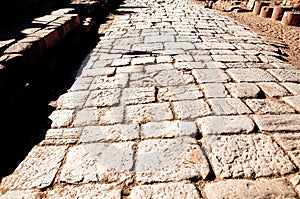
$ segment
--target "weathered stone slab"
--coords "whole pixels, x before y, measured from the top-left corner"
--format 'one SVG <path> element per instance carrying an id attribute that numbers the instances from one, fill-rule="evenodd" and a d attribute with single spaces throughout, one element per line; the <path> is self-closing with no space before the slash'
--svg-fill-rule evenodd
<path id="1" fill-rule="evenodd" d="M 49 119 L 52 121 L 51 126 L 53 128 L 57 128 L 66 127 L 70 125 L 72 123 L 75 111 L 73 110 L 55 110 L 54 113 L 53 111 L 49 117 Z"/>
<path id="2" fill-rule="evenodd" d="M 169 120 L 173 119 L 172 111 L 171 111 L 169 103 L 154 103 L 150 104 L 143 104 L 127 106 L 126 109 L 126 115 L 125 117 L 126 121 L 131 122 L 144 123 L 154 121 L 158 121 Z"/>
<path id="3" fill-rule="evenodd" d="M 124 121 L 125 112 L 124 107 L 105 107 L 107 108 L 103 108 L 99 109 L 99 124 L 102 125 L 110 125 L 114 124 L 121 123 Z"/>
<path id="4" fill-rule="evenodd" d="M 176 70 L 164 70 L 157 73 L 159 74 L 154 77 L 154 78 L 159 85 L 164 86 L 186 85 L 194 82 L 194 80 L 192 76 L 188 74 L 185 74 Z"/>
<path id="5" fill-rule="evenodd" d="M 227 82 L 230 78 L 226 75 L 224 71 L 220 69 L 195 69 L 191 71 L 193 72 L 192 73 L 198 83 L 207 83 L 211 82 L 212 83 L 223 82 Z"/>
<path id="6" fill-rule="evenodd" d="M 90 87 L 91 90 L 100 89 L 120 88 L 124 88 L 127 85 L 128 81 L 128 74 L 122 73 L 123 74 L 118 74 L 114 76 L 110 77 L 104 76 L 100 76 L 96 78 L 95 78 Z"/>
<path id="7" fill-rule="evenodd" d="M 181 180 L 193 178 L 193 177 L 205 179 L 208 175 L 210 171 L 208 163 L 204 155 L 199 146 L 194 139 L 190 138 L 180 138 L 182 139 L 149 140 L 141 141 L 138 146 L 138 150 L 136 168 L 136 177 L 137 181 L 142 183 L 155 182 L 160 182 L 176 180 Z"/>
<path id="8" fill-rule="evenodd" d="M 121 187 L 116 184 L 112 183 L 113 184 L 87 184 L 76 186 L 68 185 L 63 187 L 55 188 L 51 190 L 47 191 L 46 198 L 51 199 L 64 198 L 64 199 L 85 198 L 98 198 L 113 199 L 117 199 L 121 198 Z"/>
<path id="9" fill-rule="evenodd" d="M 73 91 L 86 90 L 88 89 L 90 85 L 93 80 L 93 77 L 78 77 L 72 86 L 69 90 L 69 91 Z"/>
<path id="10" fill-rule="evenodd" d="M 295 114 L 283 115 L 285 114 L 281 115 L 254 115 L 253 117 L 256 123 L 260 130 L 265 131 L 296 131 L 300 130 L 300 115 Z"/>
<path id="11" fill-rule="evenodd" d="M 273 75 L 279 80 L 283 82 L 300 82 L 300 70 L 286 69 L 269 69 L 268 72 L 269 72 Z"/>
<path id="12" fill-rule="evenodd" d="M 230 180 L 211 183 L 206 185 L 204 189 L 208 199 L 229 199 L 234 198 L 238 199 L 247 198 L 298 198 L 297 194 L 290 185 L 286 183 L 285 179 L 281 178 L 277 179 L 260 179 L 255 181 L 249 180 Z"/>
<path id="13" fill-rule="evenodd" d="M 158 101 L 172 101 L 191 100 L 195 100 L 200 98 L 204 96 L 203 95 L 198 86 L 192 84 L 190 85 L 182 86 L 178 86 L 164 87 L 159 89 L 158 92 L 158 96 L 157 94 Z"/>
<path id="14" fill-rule="evenodd" d="M 12 191 L 8 191 L 4 193 L 0 193 L 0 198 L 3 199 L 23 199 L 38 198 L 40 195 L 40 193 L 36 191 L 32 190 L 16 190 Z"/>
<path id="15" fill-rule="evenodd" d="M 122 92 L 121 103 L 126 105 L 131 104 L 140 104 L 154 102 L 155 100 L 155 87 L 151 86 L 153 87 L 146 87 L 124 88 Z"/>
<path id="16" fill-rule="evenodd" d="M 131 63 L 133 65 L 139 65 L 154 64 L 155 62 L 155 57 L 139 57 L 135 58 L 132 58 Z"/>
<path id="17" fill-rule="evenodd" d="M 286 88 L 287 88 L 289 92 L 295 95 L 300 95 L 300 84 L 298 83 L 287 82 L 285 83 L 280 84 L 282 85 Z"/>
<path id="18" fill-rule="evenodd" d="M 111 64 L 112 67 L 116 67 L 129 66 L 131 61 L 131 58 L 122 58 L 118 59 L 114 59 Z"/>
<path id="19" fill-rule="evenodd" d="M 183 101 L 179 101 L 173 102 L 175 117 L 178 119 L 186 119 L 195 118 L 203 116 L 209 115 L 212 113 L 209 107 L 209 106 L 204 100 L 200 99 L 201 100 Z"/>
<path id="20" fill-rule="evenodd" d="M 195 45 L 194 47 L 193 43 L 189 42 L 166 42 L 164 43 L 165 49 L 169 50 L 178 49 L 188 50 L 191 49 L 195 49 Z"/>
<path id="21" fill-rule="evenodd" d="M 228 83 L 224 85 L 226 86 L 226 87 L 229 91 L 232 96 L 236 98 L 255 98 L 259 96 L 261 91 L 260 90 L 258 86 L 257 86 L 253 83 Z"/>
<path id="22" fill-rule="evenodd" d="M 85 104 L 85 107 L 98 107 L 111 106 L 118 105 L 119 103 L 119 99 L 121 95 L 121 89 L 119 88 L 114 88 L 116 89 L 97 90 L 91 91 L 89 96 Z"/>
<path id="23" fill-rule="evenodd" d="M 62 128 L 58 129 L 50 129 L 46 132 L 45 139 L 39 144 L 42 145 L 61 145 L 74 144 L 78 141 L 81 134 L 82 129 L 80 128 L 67 128 L 63 129 Z"/>
<path id="24" fill-rule="evenodd" d="M 35 146 L 30 152 L 27 157 L 23 160 L 12 174 L 5 178 L 3 178 L 0 187 L 6 189 L 24 189 L 41 188 L 45 188 L 51 185 L 54 179 L 57 174 L 66 152 L 68 146 Z"/>
<path id="25" fill-rule="evenodd" d="M 193 184 L 188 184 L 182 183 L 178 182 L 180 183 L 172 183 L 148 185 L 143 185 L 134 187 L 131 192 L 129 198 L 133 199 L 140 198 L 162 199 L 171 199 L 169 198 L 176 199 L 184 199 L 182 198 L 189 199 L 199 199 L 201 198 L 196 188 Z"/>
<path id="26" fill-rule="evenodd" d="M 195 123 L 193 122 L 185 122 L 178 120 L 174 121 L 170 121 L 156 122 L 150 122 L 143 125 L 142 126 L 142 130 L 141 137 L 144 138 L 167 138 L 178 137 L 187 136 L 195 138 L 195 137 L 197 133 L 197 128 Z"/>
<path id="27" fill-rule="evenodd" d="M 138 125 L 136 124 L 127 124 L 129 125 L 121 124 L 115 124 L 117 125 L 101 126 L 89 126 L 84 128 L 80 139 L 81 142 L 108 142 L 112 141 L 116 142 L 121 141 L 127 141 L 134 140 L 139 138 L 140 129 Z"/>
<path id="28" fill-rule="evenodd" d="M 84 107 L 83 106 L 89 93 L 88 91 L 76 91 L 74 92 L 69 92 L 62 95 L 58 98 L 57 103 L 57 108 L 60 109 L 71 109 Z"/>
<path id="29" fill-rule="evenodd" d="M 206 117 L 200 118 L 197 121 L 197 125 L 199 126 L 200 132 L 204 135 L 215 135 L 223 134 L 244 133 L 249 133 L 253 131 L 255 126 L 253 122 L 249 117 L 245 116 L 210 116 Z"/>
<path id="30" fill-rule="evenodd" d="M 73 125 L 76 126 L 93 125 L 97 124 L 99 119 L 99 110 L 98 112 L 97 108 L 93 107 L 94 108 L 85 108 L 77 112 L 77 113 L 74 120 Z"/>
<path id="31" fill-rule="evenodd" d="M 296 96 L 283 97 L 282 100 L 289 104 L 293 107 L 298 111 L 300 111 L 300 95 Z"/>
<path id="32" fill-rule="evenodd" d="M 240 82 L 268 82 L 275 81 L 277 80 L 264 70 L 259 68 L 245 68 L 241 69 L 235 68 L 230 68 L 232 69 L 227 69 L 226 71 L 235 81 Z"/>
<path id="33" fill-rule="evenodd" d="M 271 99 L 247 99 L 245 102 L 255 114 L 280 114 L 291 113 L 295 113 L 295 110 L 286 104 L 285 104 L 282 102 Z"/>
<path id="34" fill-rule="evenodd" d="M 204 145 L 210 158 L 213 169 L 217 177 L 226 178 L 250 178 L 265 177 L 275 175 L 285 175 L 294 172 L 296 167 L 295 166 L 284 153 L 284 151 L 269 137 L 265 135 L 259 134 L 258 135 L 220 136 L 213 140 L 204 140 Z"/>
<path id="35" fill-rule="evenodd" d="M 228 97 L 228 92 L 225 87 L 224 84 L 220 83 L 205 83 L 207 84 L 202 84 L 201 86 L 206 97 L 208 98 L 227 97 Z"/>
<path id="36" fill-rule="evenodd" d="M 228 63 L 235 62 L 246 62 L 248 61 L 244 56 L 240 55 L 231 55 L 225 54 L 227 55 L 212 55 L 213 60 L 217 61 L 218 62 L 230 62 Z"/>
<path id="37" fill-rule="evenodd" d="M 278 133 L 274 135 L 274 137 L 281 146 L 288 154 L 294 162 L 299 168 L 300 164 L 300 133 L 292 133 L 284 134 Z"/>
<path id="38" fill-rule="evenodd" d="M 208 101 L 211 106 L 213 111 L 218 115 L 223 115 L 240 114 L 244 114 L 251 113 L 251 111 L 240 99 L 236 98 L 210 98 L 212 99 L 208 99 Z"/>
<path id="39" fill-rule="evenodd" d="M 173 70 L 174 68 L 172 64 L 154 64 L 150 65 L 146 65 L 145 68 L 145 72 L 148 74 L 155 73 L 153 72 L 158 72 L 164 70 Z"/>
<path id="40" fill-rule="evenodd" d="M 99 181 L 103 183 L 112 182 L 130 182 L 132 177 L 132 171 L 134 155 L 133 147 L 136 145 L 132 142 L 124 142 L 120 143 L 106 143 L 84 144 L 75 146 L 70 148 L 67 156 L 66 161 L 61 171 L 60 180 L 61 182 L 65 182 L 70 184 L 82 182 L 95 182 Z"/>
<path id="41" fill-rule="evenodd" d="M 282 87 L 278 84 L 274 82 L 262 82 L 257 84 L 263 91 L 267 96 L 274 97 L 280 97 L 285 96 L 289 94 L 287 90 Z"/>
<path id="42" fill-rule="evenodd" d="M 80 75 L 80 77 L 88 77 L 105 76 L 109 76 L 114 74 L 116 69 L 113 67 L 109 67 L 101 68 L 97 67 L 99 68 L 84 69 Z"/>

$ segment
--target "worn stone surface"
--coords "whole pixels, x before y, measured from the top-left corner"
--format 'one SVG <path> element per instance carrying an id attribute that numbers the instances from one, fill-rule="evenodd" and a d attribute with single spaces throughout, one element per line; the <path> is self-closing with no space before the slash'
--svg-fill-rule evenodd
<path id="1" fill-rule="evenodd" d="M 253 83 L 229 83 L 225 84 L 226 87 L 229 91 L 232 96 L 238 98 L 255 98 L 259 96 L 261 91 L 260 90 L 258 86 Z"/>
<path id="2" fill-rule="evenodd" d="M 155 87 L 151 87 L 143 88 L 145 87 L 141 87 L 139 88 L 124 88 L 123 93 L 122 91 L 121 103 L 124 104 L 141 104 L 153 102 L 155 101 Z"/>
<path id="3" fill-rule="evenodd" d="M 219 83 L 205 83 L 207 84 L 202 84 L 202 88 L 204 93 L 207 98 L 211 98 L 226 97 L 228 96 L 228 92 L 223 84 Z"/>
<path id="4" fill-rule="evenodd" d="M 290 187 L 282 177 L 277 179 L 260 179 L 255 181 L 247 180 L 230 180 L 218 182 L 214 182 L 206 185 L 205 188 L 205 192 L 208 199 L 224 199 L 237 198 L 237 199 L 248 198 L 298 198 L 297 194 L 291 186 Z"/>
<path id="5" fill-rule="evenodd" d="M 282 87 L 278 84 L 274 82 L 261 82 L 263 83 L 258 83 L 258 85 L 263 91 L 267 96 L 272 97 L 278 97 L 285 96 L 289 94 L 287 90 Z"/>
<path id="6" fill-rule="evenodd" d="M 264 70 L 259 68 L 250 68 L 238 69 L 234 68 L 236 69 L 227 69 L 226 71 L 235 81 L 240 82 L 269 82 L 276 81 L 276 79 L 274 77 Z"/>
<path id="7" fill-rule="evenodd" d="M 212 106 L 212 110 L 218 115 L 223 115 L 240 114 L 244 114 L 251 113 L 251 111 L 240 99 L 236 98 L 213 98 L 208 100 L 209 104 Z"/>
<path id="8" fill-rule="evenodd" d="M 288 174 L 294 172 L 296 168 L 295 166 L 284 153 L 284 151 L 269 137 L 265 135 L 259 134 L 254 136 L 250 135 L 228 136 L 217 137 L 213 142 L 209 142 L 203 141 L 207 151 L 212 151 L 207 155 L 209 155 L 213 169 L 217 177 L 224 178 L 250 178 L 265 177 L 275 175 L 279 175 L 277 176 Z"/>
<path id="9" fill-rule="evenodd" d="M 129 198 L 133 199 L 138 198 L 142 198 L 163 199 L 169 199 L 171 198 L 176 199 L 180 199 L 184 198 L 189 199 L 199 199 L 201 198 L 196 188 L 193 184 L 177 183 L 167 183 L 165 184 L 145 185 L 138 186 L 134 187 L 130 194 Z"/>
<path id="10" fill-rule="evenodd" d="M 269 69 L 268 72 L 269 72 L 276 77 L 279 81 L 286 82 L 295 82 L 299 83 L 300 81 L 300 70 L 290 69 L 289 70 L 285 69 Z"/>
<path id="11" fill-rule="evenodd" d="M 287 82 L 285 83 L 280 84 L 282 85 L 291 93 L 295 95 L 300 95 L 300 84 L 298 83 Z"/>
<path id="12" fill-rule="evenodd" d="M 267 131 L 296 131 L 300 130 L 300 115 L 296 114 L 291 114 L 289 115 L 283 114 L 281 115 L 254 115 L 253 117 L 260 130 Z"/>
<path id="13" fill-rule="evenodd" d="M 51 127 L 53 128 L 57 128 L 66 127 L 70 125 L 72 123 L 74 116 L 75 111 L 73 110 L 57 110 L 53 112 L 52 112 L 49 118 L 51 121 Z"/>
<path id="14" fill-rule="evenodd" d="M 18 190 L 14 191 L 10 191 L 2 193 L 0 191 L 0 198 L 3 199 L 23 199 L 38 198 L 40 195 L 40 193 L 36 191 L 32 190 Z"/>
<path id="15" fill-rule="evenodd" d="M 192 70 L 192 74 L 195 76 L 197 82 L 200 83 L 205 83 L 214 82 L 212 83 L 221 82 L 225 82 L 229 81 L 229 77 L 227 76 L 223 70 L 219 69 L 196 69 Z"/>
<path id="16" fill-rule="evenodd" d="M 154 77 L 154 78 L 159 85 L 163 86 L 167 86 L 184 85 L 195 82 L 192 76 L 188 74 L 184 74 L 178 71 L 174 70 L 163 70 L 157 73 L 159 74 Z"/>
<path id="17" fill-rule="evenodd" d="M 178 119 L 186 119 L 195 118 L 203 116 L 209 115 L 212 113 L 210 108 L 206 102 L 204 100 L 200 99 L 199 100 L 187 101 L 180 101 L 174 102 L 172 103 L 174 108 L 175 116 Z"/>
<path id="18" fill-rule="evenodd" d="M 295 110 L 288 105 L 282 102 L 270 99 L 247 99 L 245 102 L 255 114 L 280 114 L 295 113 Z"/>
<path id="19" fill-rule="evenodd" d="M 117 89 L 113 89 L 99 90 L 91 91 L 87 100 L 85 104 L 85 107 L 97 107 L 112 106 L 117 105 L 119 104 L 119 100 L 121 93 L 121 89 L 119 88 L 115 88 Z"/>
<path id="20" fill-rule="evenodd" d="M 138 150 L 136 166 L 136 180 L 142 183 L 153 182 L 161 182 L 173 180 L 180 180 L 189 179 L 194 177 L 199 178 L 206 178 L 210 171 L 208 163 L 205 157 L 198 144 L 191 138 L 182 138 L 178 139 L 168 139 L 164 140 L 160 139 L 156 140 L 149 140 L 141 141 L 138 146 Z"/>
<path id="21" fill-rule="evenodd" d="M 300 95 L 298 95 L 296 96 L 284 97 L 282 98 L 283 100 L 284 101 L 293 107 L 298 111 L 300 111 Z"/>
<path id="22" fill-rule="evenodd" d="M 178 86 L 164 87 L 159 89 L 157 97 L 159 101 L 172 101 L 191 100 L 196 100 L 202 97 L 203 97 L 203 95 L 198 86 L 191 84 L 193 85 L 183 86 Z"/>

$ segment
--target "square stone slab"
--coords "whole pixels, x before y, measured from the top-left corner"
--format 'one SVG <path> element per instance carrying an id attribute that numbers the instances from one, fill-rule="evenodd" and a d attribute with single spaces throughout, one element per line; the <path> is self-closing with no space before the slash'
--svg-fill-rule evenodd
<path id="1" fill-rule="evenodd" d="M 193 177 L 206 179 L 210 171 L 209 166 L 207 160 L 200 147 L 193 138 L 181 138 L 179 139 L 167 139 L 149 140 L 141 141 L 138 146 L 138 150 L 136 168 L 136 177 L 137 181 L 143 183 L 158 182 L 162 182 L 176 180 L 181 180 L 193 178 Z"/>
<path id="2" fill-rule="evenodd" d="M 193 184 L 186 184 L 182 183 L 178 182 L 180 183 L 167 183 L 163 184 L 145 185 L 137 186 L 133 188 L 130 194 L 129 198 L 132 199 L 144 198 L 159 199 L 199 199 L 201 198 L 196 188 Z"/>
<path id="3" fill-rule="evenodd" d="M 204 147 L 205 147 L 210 158 L 213 169 L 217 177 L 226 178 L 253 178 L 273 176 L 274 175 L 279 176 L 289 174 L 295 172 L 296 167 L 285 154 L 283 150 L 269 137 L 265 135 L 260 134 L 256 135 L 220 136 L 215 138 L 215 140 L 206 138 L 203 143 Z"/>
<path id="4" fill-rule="evenodd" d="M 235 68 L 231 68 L 233 69 L 227 69 L 226 71 L 235 81 L 240 82 L 269 82 L 276 81 L 276 79 L 274 77 L 264 70 L 259 68 L 245 68 L 241 69 Z"/>
<path id="5" fill-rule="evenodd" d="M 142 87 L 136 88 L 138 87 L 132 88 L 124 88 L 122 92 L 121 103 L 124 104 L 128 105 L 129 104 L 138 104 L 154 102 L 155 100 L 155 87 L 151 86 L 153 87 Z"/>
<path id="6" fill-rule="evenodd" d="M 295 110 L 288 105 L 282 102 L 271 99 L 248 99 L 244 101 L 246 102 L 246 103 L 255 114 L 278 114 L 291 113 L 295 113 Z"/>
<path id="7" fill-rule="evenodd" d="M 210 98 L 212 99 L 208 99 L 208 101 L 212 108 L 214 112 L 218 115 L 223 115 L 240 114 L 244 114 L 251 113 L 251 111 L 240 99 L 236 98 Z"/>
<path id="8" fill-rule="evenodd" d="M 163 70 L 159 72 L 158 73 L 154 78 L 157 83 L 161 86 L 173 86 L 186 85 L 194 82 L 194 77 L 188 74 L 185 74 L 176 70 Z"/>
<path id="9" fill-rule="evenodd" d="M 212 113 L 209 107 L 209 106 L 204 100 L 200 99 L 201 100 L 183 101 L 181 101 L 173 102 L 173 106 L 175 114 L 175 117 L 178 119 L 187 119 L 210 115 Z"/>
<path id="10" fill-rule="evenodd" d="M 221 82 L 225 82 L 229 81 L 230 78 L 228 77 L 222 69 L 195 69 L 191 71 L 193 72 L 192 73 L 198 83 L 207 83 L 211 82 L 212 83 Z"/>
<path id="11" fill-rule="evenodd" d="M 286 180 L 283 177 L 278 179 L 260 179 L 255 181 L 249 180 L 231 180 L 216 182 L 211 183 L 206 185 L 204 189 L 208 199 L 231 199 L 236 198 L 240 199 L 245 198 L 295 198 L 293 199 L 299 198 L 297 194 L 291 186 L 287 184 Z"/>
<path id="12" fill-rule="evenodd" d="M 82 182 L 100 182 L 104 183 L 109 182 L 131 182 L 132 180 L 133 171 L 132 170 L 134 158 L 134 150 L 135 144 L 132 142 L 124 142 L 120 143 L 106 143 L 84 144 L 75 146 L 70 148 L 67 156 L 66 161 L 61 171 L 60 180 L 61 182 L 65 182 L 70 184 Z"/>
<path id="13" fill-rule="evenodd" d="M 259 96 L 261 92 L 260 88 L 255 84 L 253 83 L 229 83 L 225 84 L 226 87 L 229 91 L 232 96 L 236 98 L 255 98 Z"/>
<path id="14" fill-rule="evenodd" d="M 119 103 L 119 99 L 121 94 L 121 90 L 120 88 L 117 88 L 113 89 L 99 90 L 91 91 L 87 101 L 85 105 L 85 107 L 98 107 L 111 106 L 118 105 Z"/>
<path id="15" fill-rule="evenodd" d="M 203 95 L 198 86 L 191 84 L 190 85 L 184 86 L 178 86 L 164 87 L 159 89 L 157 97 L 159 101 L 172 101 L 191 100 L 195 100 L 200 98 L 204 96 Z"/>

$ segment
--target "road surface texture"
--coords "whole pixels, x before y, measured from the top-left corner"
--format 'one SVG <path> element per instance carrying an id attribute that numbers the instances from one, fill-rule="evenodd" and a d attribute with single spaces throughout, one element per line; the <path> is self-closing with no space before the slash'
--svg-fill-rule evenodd
<path id="1" fill-rule="evenodd" d="M 34 147 L 12 174 L 4 177 L 0 185 L 2 199 L 37 198 L 57 199 L 92 198 L 122 198 L 127 199 L 164 198 L 189 199 L 206 198 L 210 199 L 225 198 L 299 198 L 300 188 L 300 114 L 300 70 L 282 59 L 279 52 L 271 43 L 213 9 L 206 9 L 192 1 L 182 0 L 126 0 L 97 44 L 83 62 L 72 87 L 55 102 L 55 109 L 49 117 L 52 121 L 51 128 L 47 132 L 44 140 Z"/>

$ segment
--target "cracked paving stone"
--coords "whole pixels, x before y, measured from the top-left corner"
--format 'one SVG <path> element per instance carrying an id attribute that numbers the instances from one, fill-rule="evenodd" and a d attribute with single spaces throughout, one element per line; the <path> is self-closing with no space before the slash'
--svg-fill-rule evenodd
<path id="1" fill-rule="evenodd" d="M 197 124 L 199 128 L 203 135 L 211 135 L 228 134 L 237 133 L 235 134 L 242 133 L 249 133 L 253 131 L 255 127 L 254 123 L 253 122 L 249 117 L 245 116 L 207 116 L 209 117 L 200 118 L 197 120 Z"/>
<path id="2" fill-rule="evenodd" d="M 205 139 L 203 144 L 211 161 L 212 166 L 216 176 L 223 178 L 252 178 L 273 176 L 274 175 L 279 176 L 289 174 L 294 172 L 296 168 L 294 164 L 290 161 L 288 156 L 286 156 L 284 152 L 269 136 L 260 134 L 256 135 L 220 136 L 213 139 Z"/>
<path id="3" fill-rule="evenodd" d="M 135 143 L 131 142 L 124 142 L 120 143 L 104 143 L 84 144 L 76 146 L 70 148 L 66 158 L 66 162 L 63 166 L 60 177 L 60 182 L 65 182 L 70 184 L 82 182 L 100 182 L 104 183 L 119 182 L 123 182 L 127 183 L 132 181 L 134 152 Z"/>
<path id="4" fill-rule="evenodd" d="M 103 126 L 89 126 L 84 128 L 80 140 L 82 142 L 108 142 L 112 141 L 116 142 L 121 141 L 128 141 L 137 139 L 141 136 L 139 136 L 140 130 L 139 125 L 135 124 L 127 124 L 129 125 L 121 124 L 115 124 L 117 125 Z"/>
<path id="5" fill-rule="evenodd" d="M 166 101 L 172 101 L 191 100 L 196 100 L 202 97 L 203 97 L 203 95 L 198 86 L 191 84 L 193 85 L 182 86 L 178 86 L 164 87 L 159 89 L 157 97 L 159 102 Z"/>
<path id="6" fill-rule="evenodd" d="M 300 115 L 294 114 L 287 115 L 282 114 L 284 115 L 253 115 L 255 122 L 261 131 L 296 131 L 300 130 Z"/>
<path id="7" fill-rule="evenodd" d="M 269 82 L 276 81 L 276 79 L 269 74 L 269 73 L 262 69 L 258 68 L 245 68 L 241 69 L 234 68 L 230 69 L 227 69 L 226 71 L 232 78 L 238 82 Z"/>
<path id="8" fill-rule="evenodd" d="M 121 198 L 121 187 L 115 184 L 82 184 L 84 185 L 79 185 L 75 186 L 69 185 L 58 187 L 48 191 L 46 194 L 47 199 L 53 199 L 62 198 L 66 199 L 83 198 L 99 198 L 112 199 L 116 199 Z"/>
<path id="9" fill-rule="evenodd" d="M 183 101 L 177 101 L 172 103 L 174 108 L 175 116 L 178 119 L 184 119 L 195 118 L 203 116 L 209 115 L 212 113 L 209 107 L 209 106 L 204 100 L 200 99 L 201 100 Z"/>
<path id="10" fill-rule="evenodd" d="M 289 94 L 287 90 L 282 87 L 278 84 L 274 82 L 260 82 L 262 83 L 257 83 L 257 84 L 263 91 L 267 96 L 274 97 L 279 97 L 284 96 Z"/>
<path id="11" fill-rule="evenodd" d="M 12 174 L 7 177 L 2 179 L 0 188 L 11 189 L 24 189 L 41 188 L 45 188 L 50 186 L 58 172 L 59 169 L 67 150 L 68 146 L 35 146 L 29 153 L 27 157 L 23 160 Z"/>
<path id="12" fill-rule="evenodd" d="M 218 115 L 223 115 L 240 114 L 244 114 L 251 113 L 251 111 L 240 99 L 236 98 L 210 98 L 212 99 L 208 99 L 208 101 L 211 105 L 213 111 Z"/>
<path id="13" fill-rule="evenodd" d="M 164 102 L 166 103 L 161 103 L 143 104 L 127 106 L 126 109 L 126 121 L 130 122 L 143 123 L 155 121 L 171 120 L 173 119 L 173 115 L 168 102 Z"/>
<path id="14" fill-rule="evenodd" d="M 164 71 L 159 71 L 158 74 L 154 78 L 159 85 L 164 86 L 169 86 L 186 85 L 194 82 L 193 76 L 189 75 L 190 74 L 185 74 L 176 70 L 162 70 Z"/>
<path id="15" fill-rule="evenodd" d="M 89 96 L 85 104 L 85 107 L 98 107 L 111 106 L 118 105 L 119 103 L 119 99 L 121 95 L 121 89 L 119 88 L 114 88 L 116 89 L 99 90 L 91 91 Z"/>
<path id="16" fill-rule="evenodd" d="M 13 191 L 8 191 L 4 193 L 0 193 L 0 198 L 3 199 L 23 199 L 40 198 L 38 197 L 42 194 L 38 192 L 33 190 L 15 190 Z"/>
<path id="17" fill-rule="evenodd" d="M 198 83 L 210 83 L 208 82 L 214 83 L 221 82 L 225 82 L 229 81 L 230 78 L 228 77 L 222 69 L 195 69 L 191 71 L 193 72 L 192 73 Z"/>
<path id="18" fill-rule="evenodd" d="M 206 179 L 210 171 L 209 167 L 208 162 L 200 147 L 197 143 L 193 138 L 182 138 L 178 139 L 167 139 L 149 140 L 141 141 L 138 146 L 138 150 L 136 168 L 136 177 L 137 181 L 142 183 L 159 182 L 188 179 L 196 177 Z"/>
<path id="19" fill-rule="evenodd" d="M 126 105 L 131 104 L 141 104 L 153 102 L 155 101 L 155 87 L 151 86 L 153 87 L 146 87 L 148 88 L 143 87 L 129 88 L 124 88 L 122 92 L 121 103 Z"/>
<path id="20" fill-rule="evenodd" d="M 291 186 L 287 183 L 285 179 L 281 178 L 276 179 L 259 179 L 254 181 L 250 180 L 235 180 L 231 179 L 226 181 L 215 182 L 205 185 L 204 190 L 208 199 L 229 199 L 236 198 L 234 199 L 257 198 L 285 198 L 294 199 L 298 198 L 297 194 Z"/>
<path id="21" fill-rule="evenodd" d="M 299 83 L 300 81 L 300 70 L 296 70 L 288 69 L 290 70 L 284 69 L 269 69 L 268 72 L 269 72 L 273 75 L 279 80 L 283 82 L 295 82 Z"/>
<path id="22" fill-rule="evenodd" d="M 228 92 L 225 87 L 224 84 L 220 83 L 205 83 L 207 84 L 202 84 L 201 86 L 205 95 L 207 98 L 220 97 L 226 97 L 228 96 Z"/>
<path id="23" fill-rule="evenodd" d="M 118 74 L 114 76 L 110 77 L 104 76 L 100 76 L 95 78 L 90 87 L 90 90 L 103 89 L 123 88 L 127 86 L 128 80 L 129 79 L 128 74 L 122 73 L 123 74 Z"/>
<path id="24" fill-rule="evenodd" d="M 199 199 L 201 198 L 196 188 L 193 184 L 187 184 L 179 182 L 177 183 L 156 184 L 152 185 L 143 185 L 134 187 L 131 192 L 129 198 L 133 199 L 140 198 L 163 199 L 171 199 L 169 198 L 176 199 Z"/>
<path id="25" fill-rule="evenodd" d="M 51 126 L 53 128 L 58 128 L 65 127 L 69 126 L 72 122 L 75 114 L 74 115 L 75 111 L 73 110 L 55 110 L 54 113 L 53 111 L 49 117 L 49 119 L 52 121 Z"/>
<path id="26" fill-rule="evenodd" d="M 176 120 L 178 121 L 170 121 L 154 122 L 150 122 L 143 125 L 142 126 L 142 130 L 141 137 L 144 138 L 171 138 L 176 137 L 187 136 L 195 138 L 197 133 L 197 128 L 195 123 L 193 122 L 186 122 L 180 121 Z"/>
<path id="27" fill-rule="evenodd" d="M 226 86 L 226 87 L 229 91 L 232 96 L 236 98 L 255 98 L 259 96 L 261 91 L 257 85 L 253 83 L 228 83 L 224 85 Z"/>
<path id="28" fill-rule="evenodd" d="M 291 113 L 295 113 L 295 110 L 290 107 L 282 102 L 271 99 L 248 99 L 244 101 L 246 102 L 246 103 L 255 114 L 280 114 Z"/>
<path id="29" fill-rule="evenodd" d="M 278 133 L 274 135 L 274 137 L 285 151 L 287 151 L 288 154 L 297 166 L 300 167 L 300 133 L 288 133 L 286 134 Z"/>

